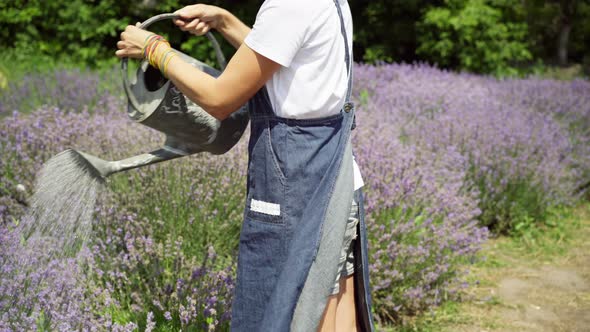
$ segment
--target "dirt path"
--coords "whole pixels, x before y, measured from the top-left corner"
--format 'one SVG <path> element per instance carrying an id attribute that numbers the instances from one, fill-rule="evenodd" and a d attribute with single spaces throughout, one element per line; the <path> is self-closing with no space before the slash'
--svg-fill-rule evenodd
<path id="1" fill-rule="evenodd" d="M 546 266 L 538 269 L 525 269 L 518 271 L 518 276 L 510 276 L 502 279 L 497 289 L 499 299 L 506 305 L 499 313 L 507 327 L 498 331 L 515 331 L 515 327 L 519 331 L 590 331 L 590 285 L 588 271 L 580 271 L 578 267 L 588 268 L 590 256 L 586 256 L 582 266 Z"/>
<path id="2" fill-rule="evenodd" d="M 456 317 L 446 317 L 441 330 L 451 331 L 502 332 L 590 332 L 590 204 L 576 211 L 580 226 L 570 230 L 567 244 L 556 240 L 546 248 L 535 252 L 510 244 L 510 239 L 492 240 L 486 249 L 489 261 L 483 266 L 474 270 L 473 274 L 480 278 L 480 284 L 471 291 L 466 302 L 462 303 L 456 311 Z"/>

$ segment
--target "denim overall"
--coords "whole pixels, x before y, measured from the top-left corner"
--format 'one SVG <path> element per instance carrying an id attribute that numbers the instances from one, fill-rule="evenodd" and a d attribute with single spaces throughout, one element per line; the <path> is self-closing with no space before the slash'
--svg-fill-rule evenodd
<path id="1" fill-rule="evenodd" d="M 316 331 L 325 308 L 337 271 L 347 220 L 354 194 L 359 202 L 358 238 L 354 241 L 355 267 L 355 298 L 360 331 L 373 331 L 368 273 L 367 243 L 361 193 L 353 189 L 353 165 L 350 135 L 354 121 L 354 106 L 350 101 L 352 81 L 352 65 L 342 13 L 338 1 L 334 0 L 339 14 L 346 47 L 346 61 L 349 74 L 348 89 L 345 106 L 338 114 L 322 118 L 306 119 L 289 119 L 276 116 L 264 87 L 250 101 L 251 133 L 249 147 L 247 198 L 239 246 L 237 282 L 232 310 L 231 330 L 249 332 Z"/>

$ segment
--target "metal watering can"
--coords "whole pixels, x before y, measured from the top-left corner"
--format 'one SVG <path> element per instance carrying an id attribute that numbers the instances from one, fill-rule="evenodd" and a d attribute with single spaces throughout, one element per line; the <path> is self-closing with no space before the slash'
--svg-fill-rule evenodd
<path id="1" fill-rule="evenodd" d="M 124 89 L 128 99 L 128 114 L 130 118 L 137 122 L 150 127 L 166 134 L 166 139 L 162 148 L 148 153 L 117 161 L 107 161 L 86 153 L 72 149 L 63 151 L 78 160 L 78 164 L 89 168 L 93 175 L 105 178 L 115 173 L 201 152 L 207 152 L 217 155 L 227 152 L 239 141 L 249 121 L 248 109 L 246 105 L 233 113 L 225 120 L 220 121 L 209 114 L 198 105 L 188 99 L 168 80 L 156 69 L 149 65 L 147 61 L 142 61 L 133 79 L 129 81 L 128 72 L 128 61 L 125 57 L 121 63 Z M 185 54 L 178 52 L 179 56 L 195 67 L 215 77 L 219 76 L 221 72 Z M 226 60 L 215 37 L 209 31 L 206 35 L 214 47 L 218 62 L 222 70 L 226 68 Z M 176 14 L 169 13 L 155 16 L 142 23 L 140 27 L 145 28 L 158 21 L 177 18 Z"/>

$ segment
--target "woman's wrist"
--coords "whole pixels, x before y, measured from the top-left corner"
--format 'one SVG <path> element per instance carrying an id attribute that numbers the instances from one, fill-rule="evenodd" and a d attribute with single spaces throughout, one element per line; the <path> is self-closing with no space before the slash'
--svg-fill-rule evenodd
<path id="1" fill-rule="evenodd" d="M 164 68 L 167 61 L 172 54 L 173 50 L 167 40 L 160 36 L 153 34 L 147 38 L 146 43 L 142 49 L 143 57 L 155 68 L 161 70 L 164 74 Z"/>
<path id="2" fill-rule="evenodd" d="M 243 42 L 245 38 L 250 31 L 250 28 L 246 25 L 234 15 L 230 12 L 220 7 L 220 17 L 218 21 L 218 26 L 214 28 L 222 34 L 225 39 L 237 49 Z"/>
<path id="3" fill-rule="evenodd" d="M 212 27 L 221 33 L 223 34 L 227 33 L 230 28 L 230 22 L 233 15 L 230 12 L 223 8 L 219 8 L 220 10 L 219 16 L 216 23 L 217 23 L 215 27 Z"/>

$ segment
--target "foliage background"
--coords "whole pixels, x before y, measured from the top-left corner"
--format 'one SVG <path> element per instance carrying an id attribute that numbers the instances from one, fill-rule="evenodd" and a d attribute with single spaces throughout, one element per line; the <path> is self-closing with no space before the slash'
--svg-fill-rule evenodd
<path id="1" fill-rule="evenodd" d="M 503 75 L 528 73 L 543 69 L 545 65 L 574 63 L 583 65 L 587 74 L 590 66 L 590 2 L 586 0 L 560 0 L 556 1 L 524 0 L 355 0 L 350 2 L 355 24 L 355 59 L 364 62 L 429 62 L 445 68 Z M 0 47 L 7 49 L 3 56 L 16 59 L 38 55 L 47 55 L 60 62 L 65 57 L 94 66 L 115 61 L 113 53 L 119 32 L 126 26 L 160 13 L 173 11 L 195 2 L 180 0 L 143 0 L 139 1 L 89 0 L 55 1 L 29 0 L 11 0 L 0 3 Z M 211 50 L 207 44 L 178 32 L 170 25 L 162 24 L 154 29 L 168 34 L 173 42 L 199 59 L 213 59 Z M 214 0 L 202 2 L 226 7 L 251 26 L 262 0 Z M 557 55 L 560 37 L 568 36 L 561 48 L 567 50 L 566 62 L 560 61 Z M 233 51 L 226 43 L 225 48 L 228 55 Z"/>

